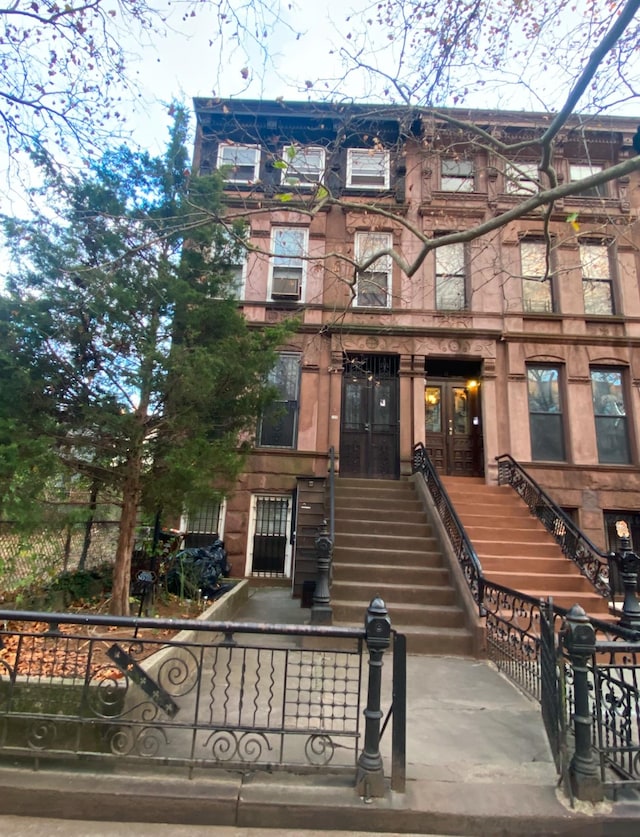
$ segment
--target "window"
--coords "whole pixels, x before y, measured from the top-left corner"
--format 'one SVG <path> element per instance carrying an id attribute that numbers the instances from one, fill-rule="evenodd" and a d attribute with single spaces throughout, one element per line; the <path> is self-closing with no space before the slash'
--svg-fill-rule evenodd
<path id="1" fill-rule="evenodd" d="M 380 190 L 389 188 L 389 155 L 387 151 L 368 149 L 347 149 L 347 187 L 355 188 Z"/>
<path id="2" fill-rule="evenodd" d="M 361 307 L 389 307 L 392 270 L 392 261 L 390 256 L 386 255 L 375 260 L 366 270 L 358 272 L 356 290 L 355 305 Z M 356 234 L 355 243 L 355 256 L 358 263 L 362 263 L 376 253 L 392 247 L 392 235 L 387 233 L 361 232 Z"/>
<path id="3" fill-rule="evenodd" d="M 508 164 L 505 171 L 505 192 L 509 194 L 522 195 L 531 195 L 536 194 L 539 190 L 539 185 L 538 181 L 539 175 L 537 163 L 519 162 L 520 163 Z"/>
<path id="4" fill-rule="evenodd" d="M 474 191 L 474 181 L 473 162 L 468 160 L 441 159 L 441 180 L 440 187 L 443 191 L 466 192 L 470 192 Z"/>
<path id="5" fill-rule="evenodd" d="M 465 289 L 466 279 L 464 244 L 458 243 L 437 248 L 435 252 L 436 267 L 435 301 L 437 310 L 464 310 L 466 306 L 466 293 Z"/>
<path id="6" fill-rule="evenodd" d="M 225 269 L 225 280 L 216 296 L 237 299 L 243 299 L 246 263 L 246 250 L 243 243 L 249 240 L 248 226 L 245 230 L 233 230 L 219 229 L 211 248 L 211 258 Z"/>
<path id="7" fill-rule="evenodd" d="M 521 272 L 522 278 L 523 310 L 526 312 L 539 313 L 553 312 L 551 265 L 547 266 L 547 246 L 545 242 L 523 240 L 520 244 Z"/>
<path id="8" fill-rule="evenodd" d="M 232 144 L 221 144 L 218 149 L 217 167 L 224 170 L 223 175 L 226 182 L 241 184 L 253 183 L 259 179 L 260 148 L 254 145 Z"/>
<path id="9" fill-rule="evenodd" d="M 307 232 L 307 228 L 277 227 L 272 229 L 271 251 L 273 255 L 271 259 L 271 299 L 279 299 L 300 300 L 302 296 L 302 291 L 306 268 Z"/>
<path id="10" fill-rule="evenodd" d="M 558 368 L 545 366 L 529 366 L 527 370 L 528 402 L 532 460 L 565 461 L 565 454 L 563 420 L 559 381 L 560 376 Z"/>
<path id="11" fill-rule="evenodd" d="M 201 548 L 211 546 L 217 535 L 223 538 L 224 502 L 214 501 L 191 511 L 181 520 L 181 528 L 185 533 L 184 548 Z"/>
<path id="12" fill-rule="evenodd" d="M 300 355 L 292 353 L 283 353 L 279 357 L 275 367 L 270 374 L 268 380 L 275 388 L 277 392 L 275 401 L 265 410 L 260 423 L 257 443 L 261 446 L 294 448 L 296 442 L 300 370 Z"/>
<path id="13" fill-rule="evenodd" d="M 283 149 L 282 160 L 286 166 L 282 169 L 282 181 L 283 185 L 304 189 L 311 188 L 320 181 L 324 175 L 325 165 L 325 148 L 312 146 L 306 147 L 298 147 L 291 145 Z"/>
<path id="14" fill-rule="evenodd" d="M 593 243 L 584 243 L 579 246 L 583 281 L 583 292 L 585 313 L 593 315 L 610 315 L 614 313 L 614 306 L 612 282 L 610 272 L 609 249 L 605 244 Z"/>
<path id="15" fill-rule="evenodd" d="M 599 463 L 609 464 L 630 464 L 630 456 L 622 371 L 608 369 L 590 369 L 592 393 Z"/>
<path id="16" fill-rule="evenodd" d="M 594 174 L 603 170 L 602 165 L 570 164 L 570 180 L 573 182 L 579 181 Z M 601 184 L 584 190 L 578 193 L 581 197 L 607 197 L 606 184 Z"/>

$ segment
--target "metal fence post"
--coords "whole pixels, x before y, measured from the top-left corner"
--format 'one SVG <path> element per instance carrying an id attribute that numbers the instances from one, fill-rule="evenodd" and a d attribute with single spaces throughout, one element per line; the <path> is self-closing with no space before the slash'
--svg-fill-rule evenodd
<path id="1" fill-rule="evenodd" d="M 326 519 L 315 542 L 317 566 L 317 575 L 310 618 L 310 623 L 316 625 L 323 624 L 328 625 L 332 624 L 332 611 L 330 594 L 329 579 L 333 548 L 333 543 L 327 528 Z"/>
<path id="2" fill-rule="evenodd" d="M 612 555 L 619 571 L 623 586 L 624 596 L 622 611 L 619 622 L 622 627 L 634 629 L 640 628 L 640 604 L 637 597 L 638 574 L 640 570 L 640 559 L 637 554 L 631 551 L 631 540 L 628 526 L 625 521 L 615 521 L 619 550 Z"/>
<path id="3" fill-rule="evenodd" d="M 569 775 L 572 791 L 576 798 L 586 801 L 597 802 L 604 800 L 604 793 L 598 764 L 595 759 L 592 743 L 592 717 L 590 709 L 588 674 L 588 660 L 594 656 L 596 650 L 595 631 L 582 607 L 577 604 L 570 608 L 562 634 L 562 641 L 568 653 L 574 674 L 574 717 L 575 751 L 569 766 Z"/>
<path id="4" fill-rule="evenodd" d="M 390 645 L 391 625 L 384 601 L 379 597 L 375 597 L 370 603 L 365 618 L 366 641 L 369 652 L 369 668 L 367 705 L 364 711 L 365 721 L 364 748 L 358 760 L 358 768 L 356 782 L 356 788 L 360 796 L 367 798 L 374 797 L 383 797 L 385 793 L 384 774 L 382 758 L 380 752 L 380 725 L 382 717 L 381 705 L 382 659 L 384 652 Z"/>

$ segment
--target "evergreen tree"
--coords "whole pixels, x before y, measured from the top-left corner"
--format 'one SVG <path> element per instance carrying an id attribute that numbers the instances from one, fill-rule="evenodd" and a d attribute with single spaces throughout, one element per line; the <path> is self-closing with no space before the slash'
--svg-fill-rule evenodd
<path id="1" fill-rule="evenodd" d="M 86 478 L 119 501 L 121 510 L 111 613 L 128 611 L 130 564 L 139 510 L 175 512 L 233 481 L 242 464 L 243 445 L 270 393 L 265 381 L 284 329 L 250 330 L 230 294 L 234 249 L 241 244 L 242 229 L 231 230 L 219 223 L 222 189 L 219 177 L 190 178 L 186 146 L 188 119 L 185 109 L 176 106 L 166 154 L 156 158 L 124 148 L 106 154 L 81 177 L 46 169 L 40 204 L 47 207 L 34 220 L 3 219 L 16 266 L 0 299 L 0 405 L 0 474 L 1 504 L 17 493 L 37 497 L 46 477 L 58 468 Z"/>

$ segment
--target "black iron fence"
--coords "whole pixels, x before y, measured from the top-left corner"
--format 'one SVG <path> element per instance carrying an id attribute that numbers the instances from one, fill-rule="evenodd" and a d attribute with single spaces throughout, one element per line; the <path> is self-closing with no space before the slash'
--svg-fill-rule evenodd
<path id="1" fill-rule="evenodd" d="M 370 668 L 378 674 L 392 634 L 384 603 L 372 602 L 364 629 L 155 619 L 0 611 L 0 755 L 41 760 L 48 758 L 75 758 L 199 766 L 222 766 L 228 769 L 276 769 L 357 771 L 365 795 L 374 795 L 382 774 L 378 731 L 369 729 L 369 719 L 382 715 L 380 689 L 377 693 L 378 706 L 370 706 L 372 694 L 362 662 L 367 652 L 380 663 Z M 404 684 L 395 683 L 392 703 L 403 718 Z M 396 725 L 394 748 L 405 752 Z M 405 782 L 396 764 L 395 789 Z M 394 657 L 403 655 L 401 641 L 394 650 Z M 363 712 L 363 694 L 368 696 L 367 712 Z"/>

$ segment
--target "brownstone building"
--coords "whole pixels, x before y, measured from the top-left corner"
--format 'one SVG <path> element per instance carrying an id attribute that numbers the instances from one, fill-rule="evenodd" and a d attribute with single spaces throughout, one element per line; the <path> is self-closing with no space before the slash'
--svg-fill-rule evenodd
<path id="1" fill-rule="evenodd" d="M 442 118 L 407 109 L 303 103 L 197 99 L 195 169 L 205 174 L 219 167 L 225 177 L 229 217 L 245 216 L 251 249 L 237 269 L 237 296 L 246 318 L 258 328 L 294 314 L 300 319 L 296 335 L 283 349 L 274 377 L 282 400 L 260 422 L 246 472 L 221 508 L 207 510 L 188 526 L 193 532 L 222 529 L 235 574 L 295 575 L 295 522 L 316 487 L 321 492 L 332 447 L 339 475 L 398 479 L 410 473 L 413 444 L 424 442 L 441 473 L 496 479 L 495 456 L 509 452 L 598 545 L 608 547 L 612 520 L 627 517 L 640 549 L 640 293 L 638 274 L 640 179 L 636 172 L 556 200 L 552 207 L 517 211 L 525 200 L 551 184 L 538 168 L 540 153 L 534 144 L 549 121 L 546 114 L 449 110 Z M 560 187 L 628 159 L 637 119 L 577 117 L 558 136 L 551 162 Z M 422 239 L 473 230 L 484 224 L 493 230 L 432 249 L 410 278 L 389 251 L 410 263 L 421 249 Z M 486 136 L 517 147 L 513 155 L 498 153 Z M 359 270 L 370 254 L 383 254 Z"/>

